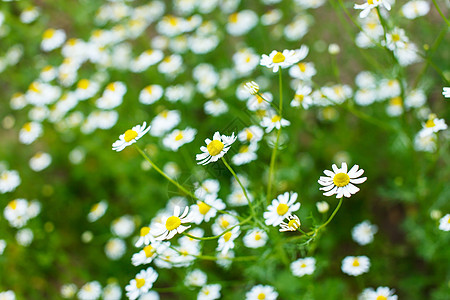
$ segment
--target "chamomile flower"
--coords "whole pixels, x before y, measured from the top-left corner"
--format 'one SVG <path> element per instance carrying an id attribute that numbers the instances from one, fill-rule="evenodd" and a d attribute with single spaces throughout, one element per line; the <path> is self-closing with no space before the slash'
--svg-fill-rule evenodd
<path id="1" fill-rule="evenodd" d="M 245 128 L 238 133 L 237 137 L 241 143 L 242 142 L 255 143 L 259 142 L 262 138 L 264 133 L 262 129 L 259 126 L 253 125 Z"/>
<path id="2" fill-rule="evenodd" d="M 435 114 L 430 114 L 428 119 L 426 123 L 423 124 L 423 128 L 424 134 L 429 134 L 436 133 L 442 130 L 444 130 L 448 128 L 447 124 L 446 124 L 444 119 L 438 119 Z"/>
<path id="3" fill-rule="evenodd" d="M 187 128 L 183 130 L 179 130 L 177 129 L 173 131 L 169 134 L 163 139 L 163 145 L 167 148 L 173 151 L 178 151 L 179 148 L 183 145 L 189 143 L 193 141 L 197 132 L 197 130 L 193 128 L 187 127 Z"/>
<path id="4" fill-rule="evenodd" d="M 205 285 L 207 281 L 207 274 L 199 269 L 195 269 L 187 273 L 184 281 L 186 286 L 195 286 L 200 287 Z"/>
<path id="5" fill-rule="evenodd" d="M 97 281 L 90 281 L 92 282 L 88 282 L 81 287 L 77 294 L 77 297 L 81 300 L 95 300 L 100 298 L 102 292 L 102 288 L 100 283 Z"/>
<path id="6" fill-rule="evenodd" d="M 357 276 L 362 274 L 368 272 L 370 265 L 370 261 L 368 257 L 366 256 L 360 256 L 356 257 L 352 256 L 348 256 L 343 259 L 341 268 L 343 272 L 349 275 L 353 276 Z"/>
<path id="7" fill-rule="evenodd" d="M 326 201 L 316 202 L 316 207 L 320 214 L 321 213 L 326 213 L 329 209 L 329 205 Z"/>
<path id="8" fill-rule="evenodd" d="M 42 152 L 38 152 L 30 159 L 29 163 L 30 167 L 33 171 L 38 172 L 43 170 L 49 166 L 52 160 L 52 158 L 50 154 Z"/>
<path id="9" fill-rule="evenodd" d="M 274 50 L 268 55 L 263 54 L 260 60 L 260 65 L 265 66 L 269 68 L 273 68 L 273 72 L 278 72 L 279 68 L 288 68 L 302 59 L 306 56 L 309 50 L 307 46 L 303 46 L 299 49 L 295 50 L 285 50 L 281 52 Z"/>
<path id="10" fill-rule="evenodd" d="M 169 217 L 163 217 L 162 222 L 160 223 L 155 223 L 155 228 L 154 235 L 156 238 L 156 240 L 168 240 L 175 236 L 177 233 L 180 234 L 192 226 L 188 225 L 190 226 L 181 225 L 190 222 L 191 217 L 188 215 L 189 211 L 189 207 L 185 207 L 184 211 L 180 215 L 181 209 L 179 206 L 175 206 L 173 215 Z"/>
<path id="11" fill-rule="evenodd" d="M 106 300 L 120 300 L 122 295 L 122 290 L 120 286 L 116 283 L 114 282 L 109 284 L 104 288 L 103 293 L 103 299 Z"/>
<path id="12" fill-rule="evenodd" d="M 358 298 L 358 300 L 397 300 L 399 296 L 395 295 L 395 290 L 392 289 L 392 290 L 388 287 L 379 287 L 375 290 L 371 288 L 368 288 L 364 290 L 363 291 Z"/>
<path id="13" fill-rule="evenodd" d="M 293 215 L 288 215 L 287 218 L 288 222 L 282 222 L 279 224 L 281 228 L 279 230 L 280 232 L 291 231 L 296 231 L 301 225 L 301 223 L 298 217 L 299 216 Z"/>
<path id="14" fill-rule="evenodd" d="M 317 72 L 312 62 L 300 62 L 300 63 L 293 65 L 289 70 L 289 75 L 294 78 L 304 81 L 310 81 L 311 79 Z"/>
<path id="15" fill-rule="evenodd" d="M 214 235 L 218 235 L 220 234 L 227 229 L 232 227 L 238 223 L 238 221 L 236 217 L 232 215 L 228 214 L 222 214 L 216 219 L 214 224 L 212 226 L 212 230 Z"/>
<path id="16" fill-rule="evenodd" d="M 361 4 L 356 4 L 354 5 L 354 9 L 360 9 L 362 10 L 360 13 L 359 17 L 362 18 L 363 18 L 367 17 L 372 9 L 382 5 L 388 10 L 392 9 L 388 0 L 367 0 L 367 3 Z"/>
<path id="17" fill-rule="evenodd" d="M 248 164 L 252 161 L 256 160 L 257 158 L 256 150 L 258 149 L 258 145 L 256 143 L 252 143 L 249 145 L 243 145 L 239 148 L 238 153 L 233 156 L 232 159 L 232 163 L 239 166 L 240 165 Z"/>
<path id="18" fill-rule="evenodd" d="M 42 135 L 43 131 L 43 127 L 41 123 L 35 122 L 29 122 L 24 124 L 24 125 L 19 132 L 19 140 L 22 144 L 26 144 L 27 145 L 33 143 L 36 139 Z"/>
<path id="19" fill-rule="evenodd" d="M 206 114 L 213 116 L 218 116 L 223 114 L 227 112 L 228 110 L 228 105 L 221 99 L 214 99 L 216 100 L 211 100 L 204 103 L 204 109 Z"/>
<path id="20" fill-rule="evenodd" d="M 263 247 L 266 243 L 268 239 L 268 236 L 266 232 L 259 228 L 253 228 L 247 232 L 243 239 L 244 245 L 249 248 L 258 248 Z"/>
<path id="21" fill-rule="evenodd" d="M 430 134 L 429 131 L 430 130 L 422 129 L 416 135 L 414 139 L 414 149 L 417 151 L 429 152 L 433 152 L 436 150 L 437 144 L 437 138 L 435 134 Z"/>
<path id="22" fill-rule="evenodd" d="M 191 212 L 192 222 L 198 225 L 203 222 L 208 222 L 216 216 L 217 210 L 221 210 L 225 209 L 225 205 L 221 199 L 217 199 L 216 195 L 206 195 L 203 201 L 197 201 L 197 204 L 191 206 Z"/>
<path id="23" fill-rule="evenodd" d="M 181 119 L 180 114 L 180 112 L 176 110 L 164 110 L 161 112 L 152 120 L 151 125 L 150 133 L 152 136 L 161 137 L 167 132 L 171 130 L 176 126 L 178 125 Z"/>
<path id="24" fill-rule="evenodd" d="M 220 237 L 218 241 L 218 246 L 215 250 L 222 253 L 222 254 L 226 254 L 229 250 L 234 248 L 235 244 L 234 245 L 234 241 L 240 234 L 240 226 L 235 226 L 232 230 L 227 232 Z"/>
<path id="25" fill-rule="evenodd" d="M 359 177 L 364 173 L 364 169 L 359 169 L 359 165 L 354 165 L 347 173 L 347 164 L 343 162 L 340 169 L 334 164 L 332 166 L 333 171 L 325 170 L 324 171 L 325 176 L 320 176 L 318 183 L 322 185 L 321 190 L 326 191 L 322 195 L 329 196 L 336 194 L 336 198 L 340 198 L 344 196 L 348 198 L 353 194 L 356 194 L 360 189 L 353 184 L 359 184 L 365 182 L 367 179 L 367 177 Z"/>
<path id="26" fill-rule="evenodd" d="M 144 245 L 149 245 L 149 244 L 154 242 L 155 240 L 154 236 L 152 235 L 150 227 L 146 226 L 145 226 L 140 229 L 140 233 L 139 238 L 136 242 L 135 245 L 135 247 L 140 247 Z"/>
<path id="27" fill-rule="evenodd" d="M 128 237 L 134 232 L 135 228 L 135 223 L 133 217 L 129 215 L 124 215 L 114 220 L 111 224 L 111 232 L 119 237 L 123 238 L 127 238 Z"/>
<path id="28" fill-rule="evenodd" d="M 251 81 L 244 83 L 244 88 L 252 95 L 256 95 L 259 91 L 259 86 L 256 82 L 252 81 Z"/>
<path id="29" fill-rule="evenodd" d="M 196 160 L 199 160 L 198 164 L 205 165 L 212 162 L 215 162 L 221 158 L 227 153 L 231 146 L 235 141 L 237 137 L 235 137 L 233 132 L 231 136 L 220 135 L 217 131 L 213 136 L 213 140 L 208 139 L 204 140 L 207 146 L 201 146 L 200 149 L 203 153 L 196 155 Z"/>
<path id="30" fill-rule="evenodd" d="M 414 19 L 418 17 L 426 15 L 429 12 L 430 8 L 430 4 L 426 1 L 420 1 L 414 0 L 408 2 L 402 6 L 401 10 L 404 16 L 408 19 Z"/>
<path id="31" fill-rule="evenodd" d="M 262 299 L 267 300 L 273 300 L 277 299 L 278 295 L 279 294 L 275 291 L 274 287 L 267 285 L 261 285 L 261 284 L 253 287 L 250 291 L 246 293 L 246 300 L 258 300 Z"/>
<path id="32" fill-rule="evenodd" d="M 129 299 L 133 300 L 137 299 L 141 295 L 147 293 L 154 283 L 158 277 L 158 273 L 151 267 L 150 267 L 145 270 L 141 270 L 134 279 L 130 280 L 130 283 L 125 287 L 126 295 Z"/>
<path id="33" fill-rule="evenodd" d="M 295 93 L 294 98 L 291 102 L 290 105 L 293 107 L 297 107 L 301 106 L 305 109 L 308 109 L 313 103 L 312 99 L 310 95 L 312 91 L 312 88 L 308 85 L 299 85 Z"/>
<path id="34" fill-rule="evenodd" d="M 363 222 L 356 225 L 352 230 L 352 239 L 360 245 L 366 245 L 372 242 L 374 237 L 374 234 L 377 232 L 378 228 L 377 226 L 372 224 L 368 221 L 367 220 Z"/>
<path id="35" fill-rule="evenodd" d="M 92 206 L 87 218 L 89 222 L 94 222 L 96 221 L 104 215 L 108 207 L 108 203 L 105 201 L 103 200 L 97 203 Z"/>
<path id="36" fill-rule="evenodd" d="M 220 184 L 218 180 L 214 179 L 206 179 L 200 184 L 196 184 L 195 196 L 200 199 L 204 199 L 207 195 L 217 195 L 220 189 Z"/>
<path id="37" fill-rule="evenodd" d="M 450 87 L 443 87 L 442 95 L 446 98 L 450 98 Z"/>
<path id="38" fill-rule="evenodd" d="M 133 127 L 134 128 L 128 130 L 123 134 L 119 136 L 119 140 L 113 143 L 112 148 L 114 150 L 118 152 L 121 151 L 128 146 L 134 143 L 150 130 L 150 126 L 146 128 L 146 122 L 145 122 L 141 125 L 137 125 Z"/>
<path id="39" fill-rule="evenodd" d="M 316 262 L 315 258 L 311 257 L 304 257 L 306 258 L 301 258 L 291 263 L 290 268 L 294 276 L 301 277 L 305 275 L 311 275 L 315 270 L 315 266 Z"/>
<path id="40" fill-rule="evenodd" d="M 105 246 L 105 250 L 106 256 L 112 260 L 117 260 L 121 258 L 125 253 L 126 249 L 126 244 L 123 239 L 117 238 L 113 238 L 109 240 L 108 241 Z"/>
<path id="41" fill-rule="evenodd" d="M 199 292 L 197 298 L 197 300 L 212 300 L 219 299 L 221 295 L 220 296 L 221 285 L 219 284 L 209 284 L 211 285 L 206 285 L 202 287 L 202 288 Z"/>
<path id="42" fill-rule="evenodd" d="M 273 111 L 269 111 L 269 112 L 268 116 L 263 117 L 263 118 L 260 124 L 263 127 L 265 127 L 265 132 L 268 133 L 272 131 L 275 127 L 278 131 L 281 127 L 285 127 L 290 125 L 290 121 L 289 121 L 281 117 Z"/>
<path id="43" fill-rule="evenodd" d="M 0 299 L 3 300 L 16 300 L 16 298 L 15 293 L 11 290 L 7 290 L 9 291 L 0 292 Z"/>
<path id="44" fill-rule="evenodd" d="M 48 28 L 43 34 L 43 39 L 41 43 L 41 48 L 42 50 L 47 52 L 57 48 L 61 46 L 64 42 L 66 38 L 66 35 L 64 31 L 65 30 L 59 29 Z"/>
<path id="45" fill-rule="evenodd" d="M 132 256 L 132 263 L 135 267 L 136 266 L 143 264 L 147 264 L 151 263 L 156 256 L 162 253 L 170 246 L 170 242 L 160 242 L 156 241 L 146 246 L 140 251 Z"/>
<path id="46" fill-rule="evenodd" d="M 256 13 L 251 10 L 243 10 L 243 11 L 232 13 L 228 18 L 228 22 L 226 26 L 226 29 L 229 34 L 233 36 L 240 36 L 245 34 L 249 32 L 256 25 L 258 21 L 258 17 Z"/>
<path id="47" fill-rule="evenodd" d="M 298 197 L 298 194 L 293 192 L 289 193 L 290 192 L 286 192 L 277 196 L 277 199 L 273 199 L 271 204 L 267 207 L 267 211 L 263 214 L 265 221 L 266 225 L 270 225 L 277 226 L 286 218 L 293 212 L 297 211 L 300 207 L 301 203 L 295 203 Z"/>
<path id="48" fill-rule="evenodd" d="M 146 86 L 143 90 L 142 89 L 139 95 L 139 102 L 143 104 L 148 105 L 152 104 L 161 98 L 163 94 L 163 88 L 159 85 L 153 84 L 155 85 L 150 85 Z"/>
<path id="49" fill-rule="evenodd" d="M 5 170 L 0 173 L 0 192 L 1 194 L 14 191 L 20 184 L 21 180 L 18 172 L 14 170 Z"/>
<path id="50" fill-rule="evenodd" d="M 447 214 L 439 220 L 439 229 L 443 231 L 450 231 L 450 214 Z"/>

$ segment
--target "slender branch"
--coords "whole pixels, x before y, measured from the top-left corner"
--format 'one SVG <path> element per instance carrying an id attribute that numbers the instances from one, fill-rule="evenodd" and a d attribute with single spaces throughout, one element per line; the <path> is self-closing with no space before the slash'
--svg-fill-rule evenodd
<path id="1" fill-rule="evenodd" d="M 450 28 L 450 22 L 445 16 L 438 5 L 436 1 L 437 0 L 432 0 L 434 4 L 434 5 L 442 18 L 447 24 Z"/>

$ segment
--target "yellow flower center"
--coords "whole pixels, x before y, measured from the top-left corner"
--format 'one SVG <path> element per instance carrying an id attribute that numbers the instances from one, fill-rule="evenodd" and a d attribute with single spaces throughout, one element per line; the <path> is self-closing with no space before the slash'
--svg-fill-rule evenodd
<path id="1" fill-rule="evenodd" d="M 435 125 L 434 119 L 428 119 L 425 125 L 425 127 L 431 128 L 436 126 Z"/>
<path id="2" fill-rule="evenodd" d="M 261 294 L 258 294 L 257 298 L 258 300 L 262 300 L 266 299 L 266 297 L 264 293 L 259 293 Z"/>
<path id="3" fill-rule="evenodd" d="M 147 86 L 146 88 L 145 86 L 145 91 L 149 94 L 151 95 L 152 93 L 152 87 L 151 86 Z"/>
<path id="4" fill-rule="evenodd" d="M 230 23 L 237 23 L 238 19 L 238 14 L 236 13 L 234 13 L 230 15 L 229 18 L 228 17 Z"/>
<path id="5" fill-rule="evenodd" d="M 127 130 L 125 133 L 124 140 L 127 142 L 129 142 L 134 139 L 138 136 L 138 133 L 136 131 L 132 130 Z"/>
<path id="6" fill-rule="evenodd" d="M 141 278 L 136 278 L 136 287 L 139 289 L 145 285 L 145 279 Z"/>
<path id="7" fill-rule="evenodd" d="M 15 210 L 17 207 L 17 202 L 18 201 L 14 200 L 10 202 L 9 202 L 8 206 L 12 209 Z"/>
<path id="8" fill-rule="evenodd" d="M 222 228 L 226 228 L 230 225 L 228 221 L 226 219 L 222 219 L 221 222 L 221 224 Z"/>
<path id="9" fill-rule="evenodd" d="M 219 154 L 223 149 L 224 148 L 224 144 L 221 141 L 217 140 L 212 140 L 207 146 L 207 150 L 211 156 L 215 156 Z"/>
<path id="10" fill-rule="evenodd" d="M 241 146 L 241 147 L 239 151 L 239 153 L 247 153 L 249 150 L 249 146 L 245 145 Z"/>
<path id="11" fill-rule="evenodd" d="M 77 44 L 77 40 L 75 38 L 71 38 L 66 42 L 71 46 L 73 46 Z"/>
<path id="12" fill-rule="evenodd" d="M 253 136 L 253 133 L 248 129 L 246 129 L 246 138 L 249 142 L 252 138 Z"/>
<path id="13" fill-rule="evenodd" d="M 148 227 L 142 227 L 140 230 L 140 236 L 147 236 L 145 235 L 149 234 L 150 230 L 150 228 Z"/>
<path id="14" fill-rule="evenodd" d="M 298 221 L 294 219 L 291 219 L 288 224 L 288 227 L 292 228 L 297 229 L 300 225 Z"/>
<path id="15" fill-rule="evenodd" d="M 34 82 L 30 84 L 29 89 L 30 90 L 36 93 L 41 93 L 41 91 L 39 87 L 39 84 L 35 82 Z"/>
<path id="16" fill-rule="evenodd" d="M 402 106 L 402 98 L 398 96 L 390 99 L 390 104 L 394 106 Z"/>
<path id="17" fill-rule="evenodd" d="M 356 267 L 360 266 L 360 264 L 357 258 L 355 258 L 352 264 L 355 268 Z"/>
<path id="18" fill-rule="evenodd" d="M 228 232 L 224 234 L 224 238 L 225 242 L 228 242 L 230 239 L 232 235 L 232 233 L 230 232 Z"/>
<path id="19" fill-rule="evenodd" d="M 306 268 L 308 266 L 304 263 L 303 263 L 299 266 L 302 268 Z"/>
<path id="20" fill-rule="evenodd" d="M 400 36 L 397 34 L 392 34 L 392 39 L 395 43 L 396 42 L 400 41 Z"/>
<path id="21" fill-rule="evenodd" d="M 176 17 L 172 16 L 168 16 L 167 19 L 170 24 L 170 25 L 174 26 L 178 25 L 178 19 Z"/>
<path id="22" fill-rule="evenodd" d="M 271 121 L 274 123 L 279 122 L 281 119 L 281 117 L 277 115 L 276 115 L 272 117 Z"/>
<path id="23" fill-rule="evenodd" d="M 262 238 L 260 233 L 256 233 L 254 237 L 254 239 L 257 241 L 262 239 L 260 238 Z"/>
<path id="24" fill-rule="evenodd" d="M 280 63 L 285 61 L 285 57 L 281 52 L 277 52 L 274 56 L 272 60 L 273 60 L 273 63 Z"/>
<path id="25" fill-rule="evenodd" d="M 251 57 L 250 56 L 246 56 L 245 62 L 248 63 L 251 61 Z"/>
<path id="26" fill-rule="evenodd" d="M 175 136 L 175 141 L 181 141 L 179 140 L 183 139 L 183 135 L 181 131 Z"/>
<path id="27" fill-rule="evenodd" d="M 343 187 L 347 185 L 350 181 L 350 177 L 345 173 L 339 173 L 335 175 L 333 179 L 333 183 L 338 187 Z"/>
<path id="28" fill-rule="evenodd" d="M 387 300 L 387 297 L 383 296 L 384 295 L 380 295 L 378 296 L 377 296 L 376 300 Z"/>
<path id="29" fill-rule="evenodd" d="M 304 95 L 300 94 L 297 94 L 293 97 L 300 103 L 302 103 L 304 99 Z"/>
<path id="30" fill-rule="evenodd" d="M 78 83 L 77 87 L 81 89 L 85 89 L 86 90 L 89 86 L 90 83 L 89 80 L 85 79 L 81 79 Z"/>
<path id="31" fill-rule="evenodd" d="M 45 39 L 50 39 L 54 36 L 55 32 L 55 30 L 53 29 L 48 29 L 44 32 L 43 37 Z"/>
<path id="32" fill-rule="evenodd" d="M 1 178 L 0 176 L 1 180 L 7 180 L 9 178 L 8 173 L 4 172 L 1 176 Z"/>
<path id="33" fill-rule="evenodd" d="M 23 129 L 28 132 L 30 132 L 32 128 L 31 125 L 31 123 L 29 122 L 25 124 L 24 123 Z"/>
<path id="34" fill-rule="evenodd" d="M 209 211 L 211 207 L 207 204 L 203 202 L 198 202 L 199 212 L 203 215 L 204 215 Z"/>
<path id="35" fill-rule="evenodd" d="M 282 216 L 283 215 L 287 213 L 289 208 L 288 205 L 282 203 L 278 205 L 277 210 L 278 215 Z"/>
<path id="36" fill-rule="evenodd" d="M 367 0 L 367 2 L 369 5 L 373 5 L 373 0 Z"/>
<path id="37" fill-rule="evenodd" d="M 143 249 L 147 258 L 153 256 L 154 250 L 154 248 L 150 245 L 146 246 L 145 245 L 144 249 Z"/>
<path id="38" fill-rule="evenodd" d="M 181 225 L 181 221 L 179 217 L 173 216 L 172 216 L 168 218 L 165 225 L 167 230 L 171 231 L 177 228 Z"/>
<path id="39" fill-rule="evenodd" d="M 49 66 L 45 66 L 43 69 L 43 72 L 47 72 L 52 70 L 53 68 L 54 67 L 47 65 Z"/>
<path id="40" fill-rule="evenodd" d="M 113 83 L 111 83 L 107 85 L 106 89 L 113 92 L 116 90 L 115 84 Z"/>
<path id="41" fill-rule="evenodd" d="M 306 71 L 306 64 L 304 63 L 298 63 L 298 66 L 300 70 L 302 73 Z"/>

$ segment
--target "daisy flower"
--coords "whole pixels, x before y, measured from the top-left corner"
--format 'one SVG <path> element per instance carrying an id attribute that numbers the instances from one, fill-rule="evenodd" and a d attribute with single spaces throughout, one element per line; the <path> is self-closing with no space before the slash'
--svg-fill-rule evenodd
<path id="1" fill-rule="evenodd" d="M 288 68 L 302 59 L 307 55 L 308 51 L 308 47 L 304 46 L 297 50 L 284 50 L 281 52 L 274 50 L 268 55 L 263 54 L 260 60 L 260 65 L 265 66 L 269 68 L 273 68 L 273 72 L 278 72 L 279 68 Z"/>
<path id="2" fill-rule="evenodd" d="M 352 256 L 348 256 L 343 259 L 341 268 L 343 272 L 349 275 L 353 276 L 357 276 L 362 274 L 368 272 L 370 265 L 370 261 L 368 257 L 366 256 L 360 256 L 356 257 Z"/>
<path id="3" fill-rule="evenodd" d="M 148 292 L 149 289 L 151 288 L 158 277 L 158 273 L 151 267 L 150 267 L 145 270 L 141 270 L 134 279 L 130 280 L 130 282 L 125 288 L 127 297 L 132 300 L 136 299 L 141 295 Z"/>
<path id="4" fill-rule="evenodd" d="M 152 262 L 155 257 L 159 254 L 164 252 L 170 245 L 168 242 L 155 242 L 150 245 L 145 246 L 140 252 L 136 253 L 132 256 L 132 263 L 135 267 L 136 266 L 143 264 L 148 264 Z"/>
<path id="5" fill-rule="evenodd" d="M 18 172 L 15 170 L 5 170 L 0 173 L 0 192 L 1 194 L 14 191 L 20 184 L 21 183 L 21 179 Z"/>
<path id="6" fill-rule="evenodd" d="M 217 209 L 221 210 L 225 209 L 225 205 L 221 199 L 217 199 L 216 195 L 206 195 L 203 201 L 197 201 L 197 204 L 191 206 L 191 214 L 192 222 L 198 225 L 203 222 L 208 222 L 217 215 Z"/>
<path id="7" fill-rule="evenodd" d="M 450 214 L 447 214 L 439 220 L 439 229 L 443 231 L 450 231 Z"/>
<path id="8" fill-rule="evenodd" d="M 329 209 L 329 204 L 325 201 L 320 201 L 322 202 L 317 202 L 316 204 L 317 210 L 321 213 L 326 213 Z"/>
<path id="9" fill-rule="evenodd" d="M 97 203 L 92 206 L 87 218 L 89 222 L 94 222 L 96 221 L 104 215 L 108 207 L 108 203 L 105 201 L 103 200 Z"/>
<path id="10" fill-rule="evenodd" d="M 244 128 L 243 130 L 239 132 L 237 136 L 239 140 L 239 141 L 244 142 L 255 143 L 259 142 L 262 138 L 264 133 L 262 129 L 256 125 L 252 125 L 252 126 Z"/>
<path id="11" fill-rule="evenodd" d="M 140 229 L 140 236 L 136 243 L 135 242 L 135 247 L 140 247 L 143 245 L 149 245 L 149 244 L 154 242 L 155 240 L 152 234 L 151 235 L 151 231 L 150 227 L 145 226 Z"/>
<path id="12" fill-rule="evenodd" d="M 134 128 L 128 130 L 123 134 L 119 136 L 119 140 L 118 140 L 112 144 L 112 149 L 118 152 L 121 151 L 128 146 L 134 143 L 150 130 L 150 126 L 146 128 L 146 122 L 145 122 L 141 125 L 137 125 L 133 127 Z"/>
<path id="13" fill-rule="evenodd" d="M 197 300 L 212 300 L 219 299 L 221 295 L 220 296 L 221 285 L 219 284 L 209 284 L 211 285 L 206 285 L 202 287 L 202 288 L 199 292 L 197 298 Z"/>
<path id="14" fill-rule="evenodd" d="M 207 146 L 203 146 L 199 148 L 203 153 L 196 155 L 196 160 L 201 161 L 197 163 L 199 164 L 205 165 L 211 162 L 215 162 L 219 159 L 223 157 L 228 151 L 233 143 L 235 142 L 236 138 L 233 132 L 231 136 L 220 135 L 219 131 L 214 133 L 213 140 L 208 139 L 204 140 Z"/>
<path id="15" fill-rule="evenodd" d="M 19 141 L 22 143 L 27 145 L 33 143 L 37 138 L 41 136 L 43 132 L 43 125 L 37 122 L 29 122 L 24 124 L 24 125 L 19 132 Z"/>
<path id="16" fill-rule="evenodd" d="M 156 240 L 168 240 L 175 236 L 178 232 L 180 234 L 192 226 L 187 226 L 181 225 L 190 222 L 191 217 L 188 215 L 189 211 L 189 207 L 187 205 L 184 210 L 180 215 L 181 209 L 179 206 L 175 206 L 173 215 L 169 217 L 165 217 L 162 219 L 162 223 L 155 223 L 155 234 Z"/>
<path id="17" fill-rule="evenodd" d="M 446 98 L 450 98 L 450 87 L 443 87 L 442 95 Z"/>
<path id="18" fill-rule="evenodd" d="M 278 295 L 279 294 L 275 291 L 274 287 L 267 285 L 255 285 L 250 291 L 246 293 L 246 300 L 257 300 L 261 299 L 268 300 L 273 300 L 277 299 Z"/>
<path id="19" fill-rule="evenodd" d="M 325 176 L 320 176 L 318 183 L 322 185 L 320 189 L 326 191 L 322 195 L 329 196 L 336 194 L 336 198 L 340 198 L 344 196 L 348 198 L 353 194 L 357 193 L 360 189 L 353 184 L 358 184 L 362 183 L 366 181 L 367 177 L 360 177 L 364 172 L 363 168 L 358 170 L 359 166 L 355 164 L 347 173 L 347 164 L 343 162 L 340 169 L 334 164 L 332 166 L 333 171 L 325 170 L 324 171 Z"/>
<path id="20" fill-rule="evenodd" d="M 47 52 L 59 47 L 63 44 L 66 38 L 66 35 L 63 29 L 57 29 L 49 28 L 44 31 L 43 35 L 43 39 L 41 43 L 41 48 L 42 50 Z"/>
<path id="21" fill-rule="evenodd" d="M 126 246 L 125 241 L 119 238 L 112 238 L 106 243 L 105 248 L 105 252 L 106 256 L 112 260 L 117 260 L 121 258 L 125 253 L 126 249 Z"/>
<path id="22" fill-rule="evenodd" d="M 446 124 L 444 119 L 438 119 L 435 114 L 430 114 L 430 115 L 426 123 L 423 124 L 423 130 L 425 135 L 425 132 L 429 134 L 435 133 L 439 131 L 444 130 L 448 128 L 447 124 Z"/>
<path id="23" fill-rule="evenodd" d="M 268 133 L 272 131 L 275 127 L 278 131 L 281 127 L 285 127 L 290 125 L 290 122 L 287 120 L 282 118 L 273 111 L 269 111 L 269 115 L 264 117 L 263 118 L 260 124 L 261 126 L 267 128 L 265 129 L 266 133 Z"/>
<path id="24" fill-rule="evenodd" d="M 83 285 L 78 292 L 77 295 L 80 300 L 84 300 L 99 299 L 102 292 L 102 288 L 100 283 L 97 281 L 92 281 Z"/>
<path id="25" fill-rule="evenodd" d="M 250 163 L 252 161 L 256 160 L 257 158 L 256 149 L 257 151 L 258 146 L 256 143 L 252 143 L 249 145 L 242 145 L 239 150 L 237 154 L 232 157 L 232 163 L 236 165 L 242 165 Z"/>
<path id="26" fill-rule="evenodd" d="M 207 276 L 205 272 L 204 272 L 199 269 L 195 269 L 186 274 L 185 281 L 184 281 L 186 286 L 195 286 L 200 287 L 206 284 L 207 280 Z"/>
<path id="27" fill-rule="evenodd" d="M 305 275 L 311 275 L 315 270 L 315 266 L 316 262 L 315 258 L 311 257 L 304 257 L 306 258 L 301 258 L 291 263 L 290 268 L 294 276 L 301 277 Z"/>
<path id="28" fill-rule="evenodd" d="M 301 203 L 294 203 L 297 199 L 298 195 L 297 193 L 290 192 L 286 192 L 277 196 L 277 199 L 273 199 L 272 203 L 267 207 L 268 211 L 264 212 L 265 223 L 268 225 L 278 226 L 279 224 L 293 212 L 297 211 L 300 207 Z"/>
<path id="29" fill-rule="evenodd" d="M 259 85 L 254 81 L 249 81 L 244 84 L 244 88 L 252 95 L 256 95 L 259 91 Z"/>
<path id="30" fill-rule="evenodd" d="M 388 287 L 379 287 L 375 290 L 371 288 L 369 288 L 365 289 L 360 295 L 358 299 L 361 300 L 397 300 L 398 296 L 394 294 L 396 290 L 392 290 Z"/>
<path id="31" fill-rule="evenodd" d="M 367 17 L 372 9 L 377 7 L 380 5 L 382 5 L 388 10 L 392 9 L 388 0 L 367 0 L 367 3 L 361 4 L 356 4 L 354 5 L 354 9 L 359 9 L 363 10 L 361 11 L 359 16 L 360 18 L 364 18 Z"/>
<path id="32" fill-rule="evenodd" d="M 218 241 L 218 246 L 216 249 L 217 252 L 221 252 L 222 254 L 226 254 L 229 250 L 234 248 L 234 241 L 240 234 L 240 226 L 235 226 L 232 230 L 227 232 L 220 237 Z"/>
<path id="33" fill-rule="evenodd" d="M 352 230 L 352 239 L 360 245 L 366 245 L 372 242 L 374 237 L 374 234 L 377 232 L 378 228 L 377 226 L 372 224 L 368 221 L 367 220 L 363 222 L 356 225 Z"/>
<path id="34" fill-rule="evenodd" d="M 282 222 L 278 225 L 282 228 L 278 230 L 281 232 L 290 231 L 295 231 L 300 227 L 301 223 L 297 215 L 288 215 L 287 217 L 288 223 Z"/>
<path id="35" fill-rule="evenodd" d="M 268 236 L 266 232 L 259 228 L 253 228 L 247 232 L 243 239 L 244 245 L 249 248 L 258 248 L 263 247 L 266 243 L 268 239 Z"/>
<path id="36" fill-rule="evenodd" d="M 173 151 L 177 151 L 182 145 L 189 143 L 193 141 L 197 132 L 197 130 L 193 128 L 187 127 L 186 129 L 182 130 L 180 130 L 176 129 L 166 136 L 163 140 L 163 145 Z"/>

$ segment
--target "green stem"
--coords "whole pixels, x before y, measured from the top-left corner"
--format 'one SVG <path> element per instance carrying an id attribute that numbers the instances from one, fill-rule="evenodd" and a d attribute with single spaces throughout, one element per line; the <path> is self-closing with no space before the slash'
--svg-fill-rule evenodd
<path id="1" fill-rule="evenodd" d="M 269 101 L 268 100 L 264 98 L 262 94 L 258 92 L 256 95 L 258 96 L 264 101 L 270 105 L 277 111 L 278 114 L 279 112 L 279 110 L 273 102 Z"/>
<path id="2" fill-rule="evenodd" d="M 343 197 L 341 197 L 337 206 L 327 221 L 320 226 L 312 232 L 315 233 L 316 233 L 328 225 L 337 213 L 341 206 L 343 201 Z"/>
<path id="3" fill-rule="evenodd" d="M 437 0 L 432 0 L 434 4 L 434 5 L 442 18 L 447 24 L 449 26 L 450 26 L 450 22 L 445 16 L 438 5 L 436 1 Z"/>
<path id="4" fill-rule="evenodd" d="M 244 224 L 249 222 L 252 217 L 250 216 L 241 222 L 225 230 L 220 234 L 216 236 L 206 237 L 197 237 L 183 232 L 182 234 L 190 238 L 203 241 L 210 240 L 212 240 L 220 238 L 221 236 L 235 228 L 235 227 L 240 226 Z"/>
<path id="5" fill-rule="evenodd" d="M 267 189 L 267 193 L 266 200 L 267 204 L 270 204 L 271 196 L 272 184 L 274 173 L 275 163 L 277 152 L 280 136 L 282 127 L 280 122 L 280 129 L 278 129 L 276 140 L 272 153 L 271 158 L 269 172 L 268 184 Z M 280 121 L 281 123 L 282 115 L 283 100 L 282 89 L 282 72 L 280 67 L 279 72 L 279 113 Z"/>
<path id="6" fill-rule="evenodd" d="M 237 175 L 232 168 L 228 163 L 224 157 L 222 157 L 222 160 L 225 165 L 232 174 L 240 186 L 244 194 L 244 195 L 248 202 L 248 204 L 250 208 L 252 216 L 255 217 L 256 215 L 254 210 L 253 205 L 249 197 L 245 188 L 241 182 Z"/>

